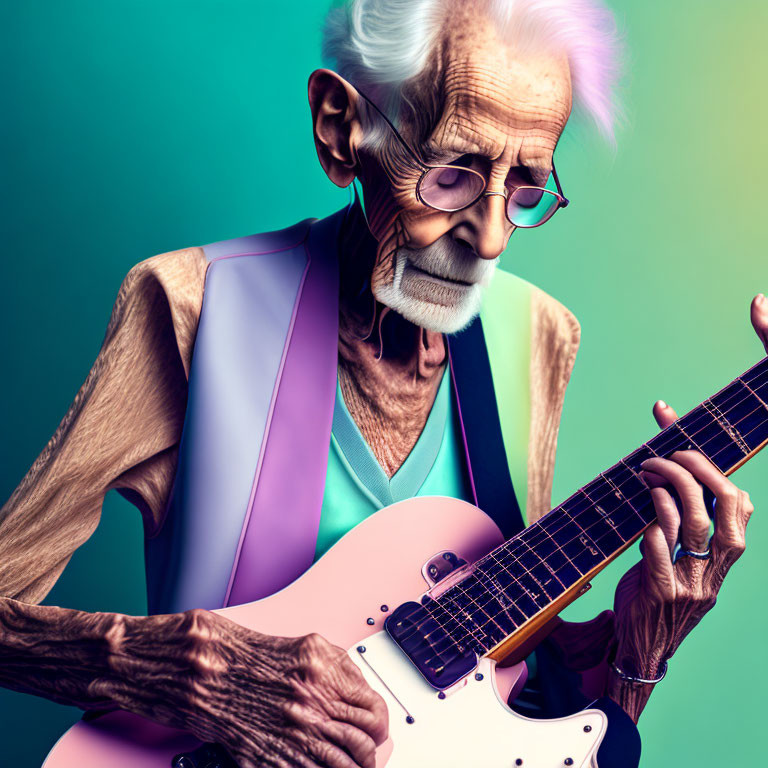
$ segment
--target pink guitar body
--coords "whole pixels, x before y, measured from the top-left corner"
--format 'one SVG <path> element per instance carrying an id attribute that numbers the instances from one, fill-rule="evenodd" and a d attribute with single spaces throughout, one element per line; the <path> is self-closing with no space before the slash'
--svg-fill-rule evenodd
<path id="1" fill-rule="evenodd" d="M 489 658 L 480 658 L 477 669 L 439 697 L 382 628 L 389 612 L 406 601 L 415 600 L 433 586 L 428 577 L 430 561 L 449 551 L 471 564 L 504 540 L 497 526 L 478 508 L 458 500 L 441 497 L 419 497 L 383 509 L 352 530 L 302 576 L 280 592 L 262 600 L 221 610 L 230 620 L 263 633 L 282 636 L 300 636 L 315 632 L 348 651 L 373 687 L 385 698 L 389 709 L 391 738 L 377 752 L 377 768 L 460 767 L 505 768 L 521 758 L 524 768 L 555 768 L 562 765 L 597 766 L 595 755 L 607 727 L 607 717 L 600 710 L 585 710 L 569 717 L 543 721 L 524 718 L 505 706 L 510 692 L 520 690 L 527 676 L 524 662 L 502 670 Z M 191 735 L 161 726 L 129 713 L 115 712 L 89 722 L 81 721 L 64 734 L 49 755 L 43 768 L 170 768 L 173 756 L 196 749 L 201 743 Z"/>

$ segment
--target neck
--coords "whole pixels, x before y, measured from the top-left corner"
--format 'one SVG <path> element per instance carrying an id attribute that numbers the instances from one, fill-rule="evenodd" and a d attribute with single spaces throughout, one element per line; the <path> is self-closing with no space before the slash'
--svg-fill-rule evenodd
<path id="1" fill-rule="evenodd" d="M 340 234 L 339 379 L 345 402 L 352 416 L 385 471 L 391 477 L 403 463 L 422 431 L 436 394 L 446 362 L 446 346 L 442 335 L 419 327 L 377 302 L 371 292 L 370 277 L 377 255 L 377 242 L 369 232 L 359 201 L 350 210 Z"/>
<path id="2" fill-rule="evenodd" d="M 370 279 L 376 259 L 378 243 L 370 233 L 360 203 L 356 201 L 345 220 L 340 237 L 340 337 L 342 345 L 349 348 L 342 357 L 348 359 L 364 355 L 381 361 L 386 366 L 408 373 L 413 377 L 430 378 L 434 373 L 435 367 L 441 367 L 445 356 L 444 340 L 441 334 L 421 328 L 377 302 L 371 290 Z"/>

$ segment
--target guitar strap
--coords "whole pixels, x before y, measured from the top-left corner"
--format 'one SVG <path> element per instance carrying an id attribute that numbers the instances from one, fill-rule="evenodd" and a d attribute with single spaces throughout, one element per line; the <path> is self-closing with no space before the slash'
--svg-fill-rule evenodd
<path id="1" fill-rule="evenodd" d="M 507 539 L 522 530 L 525 526 L 509 471 L 500 423 L 489 358 L 479 315 L 464 331 L 449 337 L 450 366 L 458 402 L 459 414 L 466 451 L 470 480 L 478 507 L 491 517 Z"/>
<path id="2" fill-rule="evenodd" d="M 313 563 L 325 482 L 337 373 L 338 306 L 338 236 L 347 208 L 319 221 L 305 221 L 286 230 L 217 243 L 204 247 L 209 263 L 190 376 L 190 386 L 175 481 L 164 525 L 145 545 L 150 613 L 173 612 L 198 607 L 211 609 L 253 601 L 278 591 L 304 572 Z M 509 472 L 482 325 L 478 318 L 469 328 L 449 340 L 450 365 L 459 407 L 469 475 L 478 506 L 492 517 L 507 537 L 524 527 Z"/>
<path id="3" fill-rule="evenodd" d="M 145 545 L 149 612 L 176 612 L 194 608 L 214 609 L 255 600 L 281 589 L 305 571 L 313 561 L 326 469 L 337 374 L 338 304 L 337 237 L 346 209 L 318 221 L 305 221 L 285 230 L 216 243 L 204 247 L 209 262 L 189 381 L 189 393 L 174 485 L 163 526 Z"/>

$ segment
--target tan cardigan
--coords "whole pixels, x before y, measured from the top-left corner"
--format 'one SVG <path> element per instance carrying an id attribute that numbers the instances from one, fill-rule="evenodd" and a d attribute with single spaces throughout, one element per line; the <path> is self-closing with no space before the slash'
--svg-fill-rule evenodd
<path id="1" fill-rule="evenodd" d="M 201 310 L 207 262 L 202 248 L 194 247 L 157 255 L 132 267 L 121 285 L 100 352 L 81 389 L 52 438 L 0 512 L 0 595 L 28 602 L 38 603 L 48 593 L 75 550 L 91 536 L 99 521 L 104 496 L 110 488 L 131 488 L 138 496 L 148 534 L 156 529 L 167 503 L 175 473 L 186 402 L 187 384 L 196 330 Z M 579 325 L 571 313 L 551 297 L 535 288 L 531 303 L 531 408 L 527 509 L 530 523 L 549 510 L 557 434 L 564 395 L 579 342 Z"/>

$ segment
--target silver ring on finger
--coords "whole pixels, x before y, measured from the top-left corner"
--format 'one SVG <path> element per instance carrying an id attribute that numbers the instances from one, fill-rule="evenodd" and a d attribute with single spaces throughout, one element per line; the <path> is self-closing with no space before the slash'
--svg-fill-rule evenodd
<path id="1" fill-rule="evenodd" d="M 708 545 L 705 551 L 701 552 L 693 550 L 685 549 L 678 543 L 674 551 L 673 564 L 683 557 L 688 556 L 696 559 L 703 560 L 709 559 L 711 555 L 711 547 Z"/>

